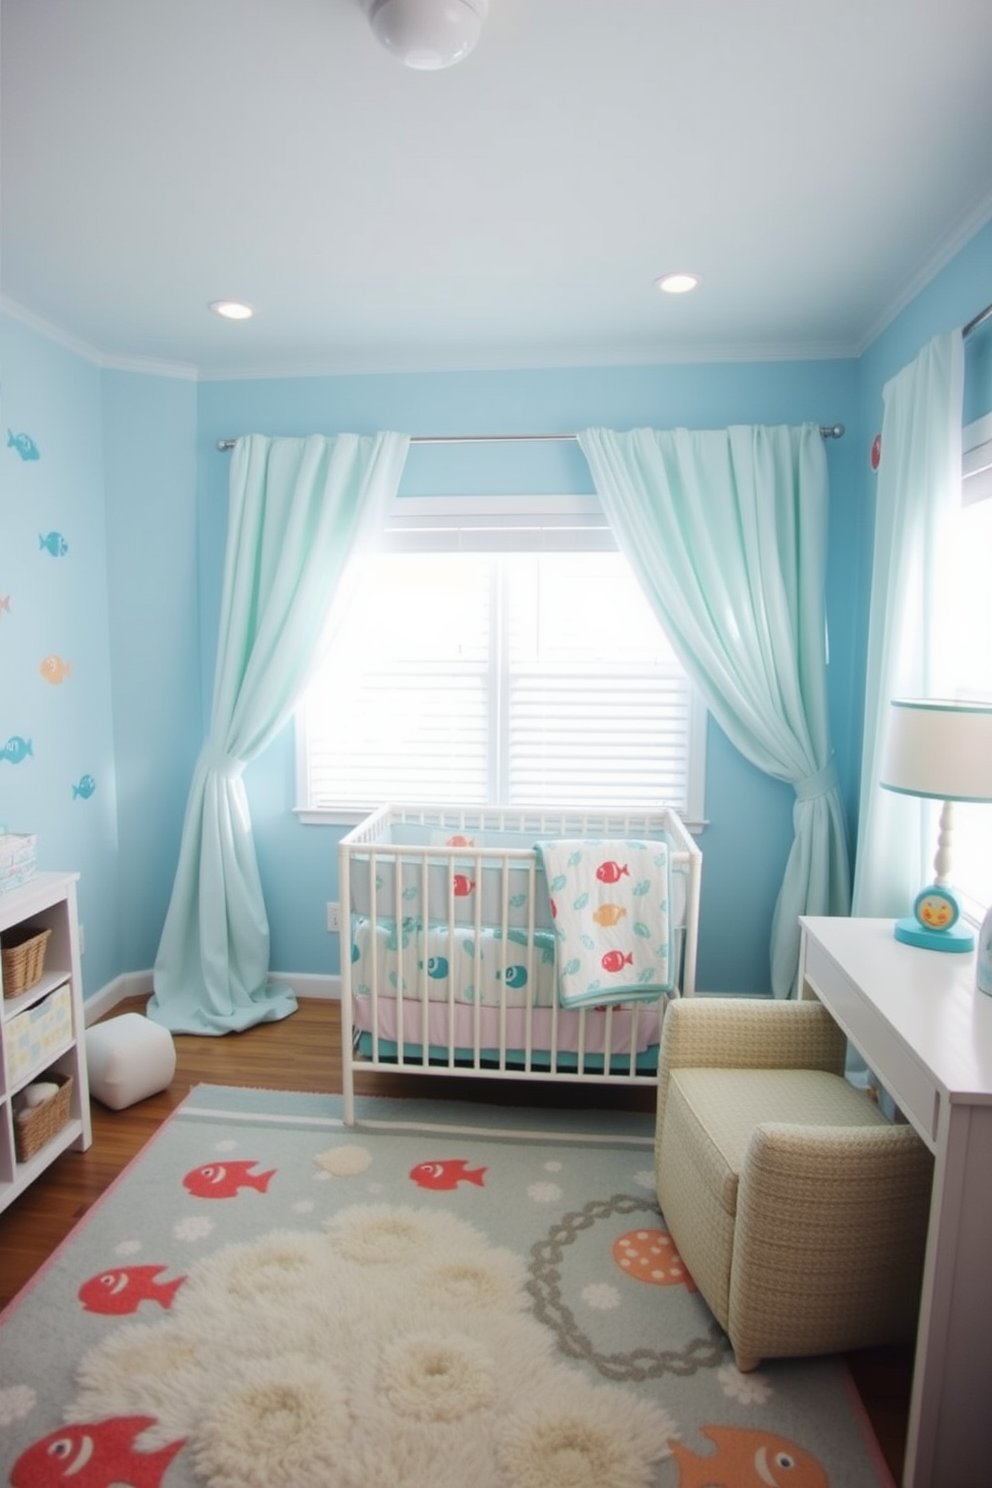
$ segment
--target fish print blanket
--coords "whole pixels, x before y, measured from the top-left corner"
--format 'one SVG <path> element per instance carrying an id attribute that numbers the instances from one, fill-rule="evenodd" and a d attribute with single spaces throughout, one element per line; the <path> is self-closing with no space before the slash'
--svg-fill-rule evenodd
<path id="1" fill-rule="evenodd" d="M 604 1006 L 622 1002 L 654 1000 L 674 989 L 672 931 L 670 911 L 670 861 L 668 845 L 662 841 L 592 840 L 561 840 L 535 843 L 546 875 L 556 936 L 556 961 L 559 1003 L 564 1007 Z"/>

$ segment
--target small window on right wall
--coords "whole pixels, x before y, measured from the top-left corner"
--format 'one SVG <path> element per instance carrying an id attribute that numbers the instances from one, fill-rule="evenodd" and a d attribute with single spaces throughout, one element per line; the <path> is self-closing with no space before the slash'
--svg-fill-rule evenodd
<path id="1" fill-rule="evenodd" d="M 992 701 L 992 413 L 965 428 L 961 513 L 959 523 L 955 597 L 959 696 L 971 700 Z M 980 922 L 992 900 L 992 804 L 958 804 L 954 812 L 954 880 L 966 912 Z"/>

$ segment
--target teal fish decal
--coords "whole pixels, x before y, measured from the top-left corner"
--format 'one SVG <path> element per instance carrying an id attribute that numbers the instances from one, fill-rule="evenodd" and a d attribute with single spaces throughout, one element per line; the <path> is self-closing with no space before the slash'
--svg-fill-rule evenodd
<path id="1" fill-rule="evenodd" d="M 650 892 L 652 885 L 651 880 L 648 879 L 638 880 L 632 891 L 635 896 L 642 896 Z"/>
<path id="2" fill-rule="evenodd" d="M 652 932 L 649 926 L 639 921 L 635 921 L 632 926 L 634 934 L 642 938 L 647 939 L 651 937 Z"/>
<path id="3" fill-rule="evenodd" d="M 580 850 L 575 850 L 570 855 L 568 859 L 568 866 L 576 866 L 581 863 L 583 856 L 583 852 Z"/>
<path id="4" fill-rule="evenodd" d="M 435 956 L 428 958 L 427 965 L 428 976 L 437 980 L 445 979 L 448 975 L 449 969 L 449 962 L 444 956 Z"/>
<path id="5" fill-rule="evenodd" d="M 554 877 L 549 886 L 550 892 L 555 893 L 565 886 L 567 880 L 564 874 L 559 874 Z"/>
<path id="6" fill-rule="evenodd" d="M 358 945 L 353 943 L 351 949 L 351 960 L 353 965 L 359 961 L 361 954 Z"/>
<path id="7" fill-rule="evenodd" d="M 63 535 L 56 531 L 52 531 L 45 535 L 39 534 L 39 549 L 47 551 L 54 557 L 64 556 L 68 551 L 68 544 Z"/>
<path id="8" fill-rule="evenodd" d="M 0 760 L 4 759 L 13 764 L 19 764 L 29 755 L 33 756 L 32 741 L 26 740 L 20 736 L 15 735 L 8 738 L 0 753 Z"/>
<path id="9" fill-rule="evenodd" d="M 507 967 L 503 978 L 507 987 L 512 988 L 523 988 L 527 983 L 528 978 L 526 968 L 521 965 L 512 965 Z M 498 981 L 501 977 L 501 973 L 497 970 L 496 977 Z"/>
<path id="10" fill-rule="evenodd" d="M 402 891 L 402 899 L 408 901 L 417 898 L 420 890 L 415 886 L 409 886 Z"/>
<path id="11" fill-rule="evenodd" d="M 40 459 L 40 452 L 31 436 L 23 432 L 16 434 L 8 427 L 7 447 L 15 449 L 23 461 L 31 461 Z"/>
<path id="12" fill-rule="evenodd" d="M 96 788 L 96 783 L 93 777 L 88 774 L 84 774 L 80 779 L 78 783 L 72 786 L 73 799 L 79 798 L 87 800 L 92 796 Z"/>
<path id="13" fill-rule="evenodd" d="M 514 908 L 522 908 L 527 902 L 528 896 L 524 893 L 520 893 L 511 896 L 509 902 L 510 906 Z"/>
<path id="14" fill-rule="evenodd" d="M 579 970 L 582 962 L 576 958 L 571 958 L 563 969 L 564 974 L 569 975 L 575 975 Z"/>
<path id="15" fill-rule="evenodd" d="M 587 891 L 579 895 L 575 900 L 572 907 L 576 911 L 581 911 L 589 904 L 590 896 Z"/>

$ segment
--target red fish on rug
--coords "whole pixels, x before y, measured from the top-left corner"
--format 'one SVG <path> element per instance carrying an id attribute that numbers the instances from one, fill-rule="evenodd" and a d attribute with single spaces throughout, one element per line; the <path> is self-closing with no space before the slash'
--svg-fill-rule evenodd
<path id="1" fill-rule="evenodd" d="M 702 1426 L 700 1431 L 716 1444 L 717 1452 L 704 1456 L 691 1452 L 678 1441 L 672 1440 L 672 1453 L 679 1469 L 678 1488 L 711 1488 L 718 1484 L 723 1488 L 829 1488 L 829 1479 L 823 1467 L 814 1457 L 794 1442 L 762 1431 L 734 1427 Z"/>
<path id="2" fill-rule="evenodd" d="M 254 1174 L 249 1171 L 257 1165 L 257 1160 L 245 1160 L 221 1164 L 205 1165 L 186 1174 L 182 1181 L 187 1190 L 196 1197 L 217 1199 L 234 1197 L 243 1186 L 265 1193 L 276 1169 L 269 1170 L 263 1173 Z"/>
<path id="3" fill-rule="evenodd" d="M 160 1283 L 155 1279 L 168 1268 L 164 1265 L 142 1265 L 104 1272 L 90 1278 L 79 1287 L 78 1296 L 84 1310 L 104 1315 L 125 1315 L 135 1313 L 143 1301 L 155 1301 L 164 1309 L 170 1309 L 176 1293 L 186 1279 L 182 1276 L 168 1283 Z"/>
<path id="4" fill-rule="evenodd" d="M 142 1452 L 134 1447 L 135 1438 L 157 1422 L 153 1416 L 115 1417 L 99 1422 L 59 1429 L 32 1445 L 15 1462 L 8 1479 L 13 1488 L 59 1488 L 70 1483 L 75 1488 L 106 1488 L 115 1484 L 127 1484 L 131 1488 L 160 1488 L 169 1465 L 185 1444 L 184 1438 L 154 1452 Z"/>
<path id="5" fill-rule="evenodd" d="M 468 1182 L 484 1188 L 484 1175 L 487 1171 L 486 1166 L 470 1170 L 464 1160 L 459 1159 L 440 1162 L 424 1162 L 414 1167 L 408 1176 L 420 1187 L 438 1191 L 454 1190 L 461 1181 Z"/>

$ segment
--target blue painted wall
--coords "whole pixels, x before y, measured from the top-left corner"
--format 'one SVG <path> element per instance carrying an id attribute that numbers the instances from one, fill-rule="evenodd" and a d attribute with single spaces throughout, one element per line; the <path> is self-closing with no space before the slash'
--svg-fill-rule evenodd
<path id="1" fill-rule="evenodd" d="M 45 869 L 79 869 L 79 912 L 86 931 L 85 983 L 96 989 L 121 969 L 116 763 L 112 723 L 101 373 L 94 365 L 18 323 L 5 319 L 0 346 L 3 446 L 0 450 L 0 750 L 0 824 L 38 836 L 38 865 Z M 35 457 L 23 459 L 11 437 L 25 436 L 19 447 Z"/>
<path id="2" fill-rule="evenodd" d="M 201 697 L 196 480 L 196 393 L 194 381 L 107 371 L 102 379 L 109 619 L 109 655 L 113 686 L 113 729 L 119 815 L 120 969 L 135 970 L 152 966 L 171 890 L 189 781 L 204 730 Z"/>
<path id="3" fill-rule="evenodd" d="M 857 361 L 700 365 L 206 382 L 107 370 L 14 320 L 0 320 L 2 427 L 33 438 L 41 458 L 25 461 L 14 444 L 0 449 L 0 741 L 30 739 L 32 752 L 19 763 L 0 758 L 0 822 L 39 833 L 41 866 L 81 869 L 80 901 L 86 930 L 85 991 L 90 996 L 117 976 L 151 966 L 171 886 L 189 779 L 208 722 L 226 531 L 228 457 L 215 451 L 215 440 L 253 431 L 275 434 L 399 429 L 412 433 L 557 431 L 596 425 L 722 427 L 730 423 L 843 422 L 847 435 L 827 445 L 832 493 L 828 588 L 830 722 L 852 835 L 858 790 L 874 488 L 867 452 L 881 420 L 881 387 L 936 331 L 961 325 L 992 299 L 992 224 L 977 235 Z M 749 766 L 711 723 L 708 760 L 700 985 L 707 990 L 758 992 L 768 989 L 768 924 L 791 838 L 792 793 Z M 337 941 L 324 930 L 324 904 L 337 896 L 336 831 L 297 823 L 292 728 L 288 728 L 245 775 L 272 932 L 272 966 L 279 971 L 325 973 L 337 970 Z M 589 492 L 592 483 L 576 445 L 415 447 L 401 487 L 406 494 Z M 968 345 L 967 418 L 992 408 L 992 334 Z M 48 655 L 69 663 L 63 682 L 48 682 L 38 668 Z M 49 532 L 62 532 L 69 549 L 56 559 L 38 541 Z M 92 794 L 77 789 L 86 774 L 96 783 Z"/>

